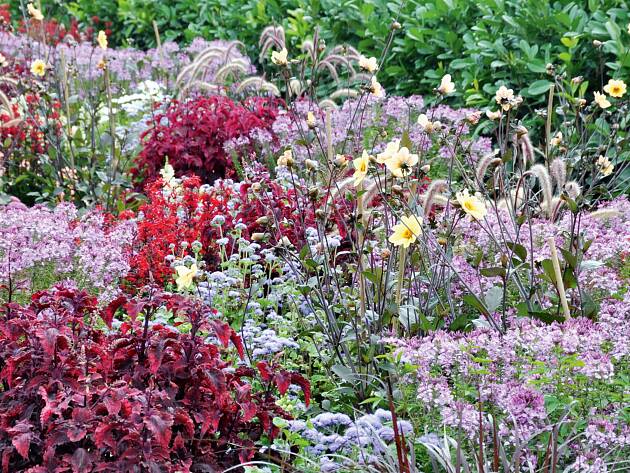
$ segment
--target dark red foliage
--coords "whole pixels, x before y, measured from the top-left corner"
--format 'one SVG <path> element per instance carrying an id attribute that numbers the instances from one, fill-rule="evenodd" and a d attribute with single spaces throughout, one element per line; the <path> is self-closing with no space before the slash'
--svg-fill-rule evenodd
<path id="1" fill-rule="evenodd" d="M 155 180 L 167 157 L 178 176 L 192 174 L 199 176 L 203 182 L 211 182 L 218 178 L 233 175 L 234 170 L 231 158 L 224 149 L 224 144 L 229 140 L 248 136 L 252 130 L 259 129 L 269 132 L 283 102 L 279 99 L 258 97 L 251 97 L 239 102 L 223 96 L 197 97 L 184 102 L 173 101 L 164 113 L 158 113 L 150 123 L 152 127 L 143 134 L 143 148 L 136 159 L 135 169 L 131 172 L 139 179 Z M 254 150 L 252 145 L 244 145 L 238 152 L 243 156 L 249 156 Z"/>
<path id="2" fill-rule="evenodd" d="M 271 420 L 277 416 L 288 418 L 288 414 L 275 404 L 274 386 L 283 393 L 290 382 L 302 386 L 308 403 L 311 391 L 306 380 L 297 374 L 267 366 L 259 371 L 248 367 L 235 367 L 225 359 L 224 349 L 207 341 L 212 334 L 224 348 L 231 342 L 243 354 L 239 336 L 226 324 L 215 319 L 213 313 L 199 301 L 149 288 L 144 296 L 131 299 L 119 298 L 99 314 L 94 297 L 58 284 L 50 290 L 37 293 L 29 306 L 7 305 L 0 312 L 0 459 L 3 472 L 31 471 L 114 472 L 158 471 L 163 472 L 216 471 L 252 458 L 255 453 L 253 445 L 263 434 L 273 438 L 278 432 Z M 183 333 L 172 327 L 148 323 L 158 307 L 165 307 L 187 323 L 190 331 Z M 119 330 L 105 331 L 95 328 L 98 314 L 110 327 L 115 317 L 124 318 Z"/>

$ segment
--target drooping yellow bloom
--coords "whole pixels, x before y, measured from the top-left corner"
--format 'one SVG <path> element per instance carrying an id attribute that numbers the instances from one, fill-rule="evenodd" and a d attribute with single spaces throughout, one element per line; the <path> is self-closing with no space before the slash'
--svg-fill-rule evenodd
<path id="1" fill-rule="evenodd" d="M 456 91 L 455 84 L 452 82 L 450 74 L 445 74 L 441 80 L 440 86 L 438 87 L 437 91 L 443 95 L 446 95 L 452 93 Z"/>
<path id="2" fill-rule="evenodd" d="M 621 80 L 610 79 L 608 83 L 604 88 L 604 91 L 613 97 L 617 98 L 621 98 L 626 92 L 627 88 L 625 82 Z"/>
<path id="3" fill-rule="evenodd" d="M 599 167 L 601 174 L 605 177 L 609 176 L 613 172 L 614 168 L 614 166 L 607 157 L 600 155 L 598 159 L 597 164 Z"/>
<path id="4" fill-rule="evenodd" d="M 606 95 L 596 91 L 594 93 L 594 102 L 598 105 L 603 109 L 605 109 L 611 106 L 611 102 L 607 99 Z"/>
<path id="5" fill-rule="evenodd" d="M 45 62 L 39 59 L 36 60 L 31 63 L 31 71 L 35 76 L 42 77 L 44 76 L 46 71 L 46 67 L 47 67 Z"/>
<path id="6" fill-rule="evenodd" d="M 468 189 L 464 189 L 464 190 L 456 193 L 456 198 L 462 209 L 465 213 L 478 220 L 482 219 L 487 213 L 487 210 L 485 204 L 479 198 L 474 195 L 470 196 Z"/>
<path id="7" fill-rule="evenodd" d="M 30 16 L 34 19 L 38 21 L 43 21 L 44 17 L 41 11 L 35 7 L 31 2 L 27 6 L 27 10 Z"/>
<path id="8" fill-rule="evenodd" d="M 354 172 L 353 176 L 354 182 L 355 187 L 359 186 L 364 179 L 367 175 L 369 168 L 370 157 L 366 151 L 364 150 L 361 157 L 353 160 Z"/>
<path id="9" fill-rule="evenodd" d="M 106 50 L 108 46 L 108 41 L 107 36 L 105 32 L 101 30 L 98 34 L 97 37 L 97 41 L 101 49 Z"/>
<path id="10" fill-rule="evenodd" d="M 487 110 L 486 113 L 487 118 L 488 118 L 491 120 L 496 120 L 500 118 L 502 114 L 502 113 L 500 110 L 494 111 Z"/>
<path id="11" fill-rule="evenodd" d="M 393 227 L 393 232 L 389 238 L 389 242 L 396 246 L 401 246 L 407 248 L 416 241 L 416 240 L 422 233 L 422 226 L 423 218 L 415 215 L 410 215 L 401 217 L 401 222 Z"/>
<path id="12" fill-rule="evenodd" d="M 315 128 L 316 124 L 316 118 L 313 112 L 309 111 L 308 113 L 307 111 L 307 119 L 306 117 L 307 126 L 312 129 L 313 128 Z"/>
<path id="13" fill-rule="evenodd" d="M 400 140 L 393 140 L 387 144 L 385 150 L 377 155 L 377 163 L 382 164 L 386 163 L 389 160 L 396 154 L 397 154 L 400 148 Z"/>
<path id="14" fill-rule="evenodd" d="M 283 48 L 282 50 L 278 52 L 274 51 L 272 52 L 271 59 L 274 64 L 281 66 L 286 66 L 288 63 L 288 52 L 286 48 Z"/>
<path id="15" fill-rule="evenodd" d="M 563 141 L 563 136 L 562 132 L 559 131 L 550 141 L 551 146 L 556 147 L 561 145 Z"/>
<path id="16" fill-rule="evenodd" d="M 197 263 L 193 263 L 190 268 L 184 265 L 176 266 L 175 268 L 177 275 L 176 282 L 177 286 L 180 291 L 188 289 L 192 286 L 194 278 L 198 273 L 198 268 L 196 264 Z"/>
<path id="17" fill-rule="evenodd" d="M 284 153 L 278 158 L 277 162 L 277 166 L 282 167 L 288 167 L 293 164 L 294 160 L 293 159 L 291 148 L 284 151 Z"/>
<path id="18" fill-rule="evenodd" d="M 385 92 L 383 88 L 380 83 L 376 80 L 376 76 L 372 76 L 371 80 L 370 89 L 371 94 L 378 98 L 380 98 L 385 96 Z"/>
<path id="19" fill-rule="evenodd" d="M 390 159 L 385 162 L 385 164 L 393 176 L 401 178 L 408 176 L 412 173 L 414 166 L 418 163 L 419 159 L 417 154 L 412 154 L 407 147 L 401 147 L 397 153 Z"/>
<path id="20" fill-rule="evenodd" d="M 370 73 L 374 73 L 374 72 L 378 71 L 378 63 L 376 58 L 372 57 L 368 58 L 362 55 L 359 59 L 359 67 L 364 70 Z"/>
<path id="21" fill-rule="evenodd" d="M 430 121 L 426 114 L 420 114 L 417 120 L 417 122 L 420 126 L 426 133 L 430 134 L 440 129 L 442 125 L 440 121 Z"/>

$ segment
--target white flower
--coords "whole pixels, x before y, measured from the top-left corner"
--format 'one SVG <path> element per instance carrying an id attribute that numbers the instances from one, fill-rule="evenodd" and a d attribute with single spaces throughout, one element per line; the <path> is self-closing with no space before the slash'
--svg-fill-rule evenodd
<path id="1" fill-rule="evenodd" d="M 360 68 L 370 73 L 373 73 L 379 70 L 377 59 L 373 57 L 368 58 L 362 55 L 359 59 L 359 64 Z"/>
<path id="2" fill-rule="evenodd" d="M 440 85 L 437 90 L 443 95 L 447 95 L 456 91 L 455 84 L 452 82 L 450 74 L 445 74 L 441 80 L 441 81 Z"/>
<path id="3" fill-rule="evenodd" d="M 170 186 L 173 182 L 175 177 L 175 172 L 173 167 L 168 162 L 168 158 L 163 168 L 163 169 L 160 170 L 160 174 L 162 178 L 164 183 L 166 186 Z"/>
<path id="4" fill-rule="evenodd" d="M 421 114 L 418 118 L 417 122 L 424 131 L 430 134 L 435 131 L 439 131 L 442 125 L 440 121 L 431 122 L 425 114 Z"/>
<path id="5" fill-rule="evenodd" d="M 371 93 L 371 94 L 378 98 L 380 98 L 384 97 L 385 93 L 385 92 L 383 88 L 380 83 L 376 80 L 376 76 L 372 76 L 371 80 L 371 84 L 369 89 Z"/>
<path id="6" fill-rule="evenodd" d="M 278 52 L 274 51 L 272 52 L 271 59 L 274 64 L 281 66 L 286 66 L 288 63 L 288 52 L 286 48 L 283 48 L 282 50 Z"/>

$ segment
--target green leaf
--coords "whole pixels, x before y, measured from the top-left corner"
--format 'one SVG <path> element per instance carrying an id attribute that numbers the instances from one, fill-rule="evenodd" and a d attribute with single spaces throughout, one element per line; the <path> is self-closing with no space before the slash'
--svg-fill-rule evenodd
<path id="1" fill-rule="evenodd" d="M 541 95 L 548 92 L 552 84 L 550 81 L 544 80 L 538 80 L 530 85 L 528 89 L 528 93 L 533 96 Z"/>

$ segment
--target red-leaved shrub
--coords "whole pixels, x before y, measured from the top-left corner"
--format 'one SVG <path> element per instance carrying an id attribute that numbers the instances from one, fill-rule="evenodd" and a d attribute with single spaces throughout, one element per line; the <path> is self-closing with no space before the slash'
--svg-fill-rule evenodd
<path id="1" fill-rule="evenodd" d="M 167 157 L 178 175 L 195 174 L 205 182 L 211 182 L 217 178 L 234 175 L 234 170 L 231 157 L 224 148 L 226 141 L 244 137 L 249 138 L 250 132 L 257 129 L 267 132 L 273 137 L 271 127 L 283 102 L 276 98 L 251 97 L 239 102 L 223 96 L 196 97 L 183 102 L 173 101 L 165 112 L 156 114 L 149 129 L 142 135 L 143 147 L 136 160 L 135 167 L 131 172 L 139 179 L 155 180 Z M 252 144 L 243 144 L 238 151 L 241 156 L 249 155 L 254 150 Z"/>
<path id="2" fill-rule="evenodd" d="M 264 365 L 253 368 L 235 367 L 225 359 L 224 351 L 207 340 L 210 333 L 226 348 L 231 341 L 242 355 L 241 340 L 229 325 L 215 318 L 211 310 L 198 301 L 179 295 L 166 294 L 153 287 L 145 289 L 144 295 L 129 299 L 121 296 L 100 312 L 93 297 L 64 285 L 58 285 L 51 289 L 35 294 L 29 306 L 7 305 L 0 312 L 0 458 L 3 472 L 27 471 L 36 473 L 54 471 L 93 472 L 163 472 L 216 471 L 252 458 L 255 454 L 254 443 L 263 435 L 273 437 L 278 433 L 272 421 L 275 416 L 289 418 L 288 414 L 275 404 L 275 387 L 282 395 L 291 383 L 301 385 L 308 405 L 310 393 L 308 382 L 298 374 Z M 150 321 L 159 307 L 165 307 L 190 327 L 186 333 Z M 106 331 L 96 328 L 98 315 L 111 327 L 113 318 L 125 316 L 119 329 Z"/>

